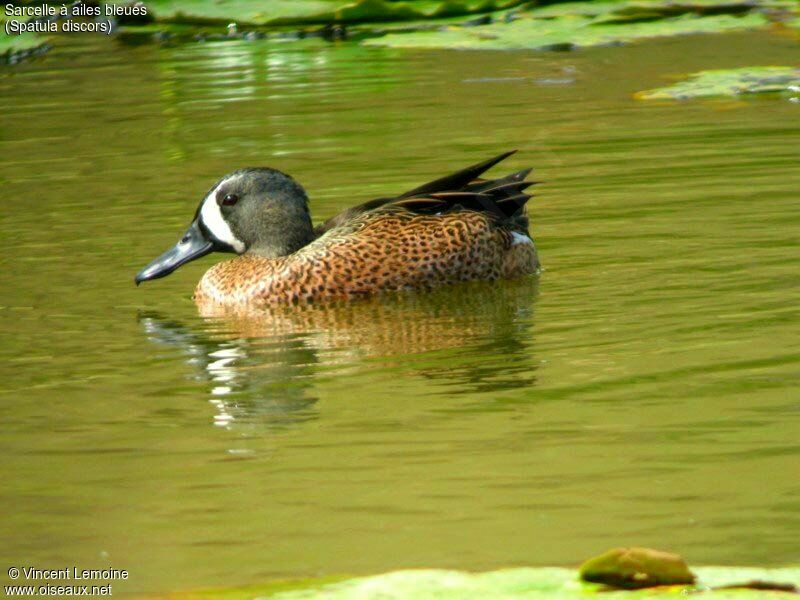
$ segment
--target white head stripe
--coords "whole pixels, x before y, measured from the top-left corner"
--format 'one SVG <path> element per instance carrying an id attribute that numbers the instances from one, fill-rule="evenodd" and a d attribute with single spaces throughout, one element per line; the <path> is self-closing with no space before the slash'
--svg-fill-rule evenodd
<path id="1" fill-rule="evenodd" d="M 217 203 L 216 198 L 216 191 L 229 180 L 225 179 L 209 193 L 202 203 L 200 214 L 200 219 L 205 227 L 220 241 L 229 245 L 238 253 L 243 253 L 245 249 L 245 245 L 234 235 L 229 225 L 225 220 Z"/>

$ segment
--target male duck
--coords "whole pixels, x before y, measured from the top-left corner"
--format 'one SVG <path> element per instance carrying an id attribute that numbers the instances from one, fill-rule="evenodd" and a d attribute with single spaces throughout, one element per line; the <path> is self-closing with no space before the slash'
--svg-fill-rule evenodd
<path id="1" fill-rule="evenodd" d="M 387 290 L 428 287 L 461 281 L 514 278 L 539 271 L 539 260 L 529 232 L 525 205 L 530 196 L 523 191 L 533 183 L 524 181 L 530 168 L 495 180 L 477 179 L 481 174 L 513 153 L 509 152 L 416 188 L 397 197 L 376 199 L 348 209 L 317 227 L 312 226 L 305 190 L 287 174 L 268 168 L 245 168 L 226 175 L 211 188 L 199 206 L 190 227 L 178 243 L 143 269 L 135 278 L 136 284 L 168 275 L 182 265 L 214 251 L 236 253 L 239 257 L 215 265 L 204 274 L 194 294 L 197 303 L 246 306 L 352 297 Z"/>

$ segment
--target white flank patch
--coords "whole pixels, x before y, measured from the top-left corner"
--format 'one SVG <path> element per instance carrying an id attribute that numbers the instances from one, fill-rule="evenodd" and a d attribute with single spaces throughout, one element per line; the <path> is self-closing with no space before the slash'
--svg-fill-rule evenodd
<path id="1" fill-rule="evenodd" d="M 202 222 L 209 231 L 220 241 L 229 245 L 238 253 L 243 253 L 245 249 L 245 244 L 235 237 L 228 223 L 226 222 L 216 201 L 216 190 L 228 181 L 224 179 L 220 184 L 213 189 L 204 200 L 200 213 L 200 217 Z"/>
<path id="2" fill-rule="evenodd" d="M 513 240 L 511 245 L 526 244 L 533 244 L 532 240 L 527 236 L 523 234 L 516 232 L 511 232 Z"/>

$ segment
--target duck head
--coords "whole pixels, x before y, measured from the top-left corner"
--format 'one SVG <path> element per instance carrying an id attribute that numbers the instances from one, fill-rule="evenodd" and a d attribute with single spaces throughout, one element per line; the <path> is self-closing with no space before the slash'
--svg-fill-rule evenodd
<path id="1" fill-rule="evenodd" d="M 218 181 L 203 198 L 188 229 L 176 245 L 162 254 L 138 273 L 134 279 L 137 285 L 144 281 L 165 277 L 184 264 L 213 252 L 240 253 L 251 252 L 271 258 L 292 254 L 315 238 L 308 207 L 307 196 L 303 188 L 291 177 L 274 169 L 264 168 L 246 168 L 230 173 Z"/>

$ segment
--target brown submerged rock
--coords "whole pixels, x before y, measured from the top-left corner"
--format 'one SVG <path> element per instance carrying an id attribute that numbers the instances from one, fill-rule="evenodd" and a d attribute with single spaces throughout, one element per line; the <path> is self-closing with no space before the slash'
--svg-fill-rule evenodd
<path id="1" fill-rule="evenodd" d="M 695 577 L 683 559 L 678 555 L 645 548 L 615 548 L 599 556 L 590 559 L 583 563 L 579 570 L 579 576 L 584 581 L 604 584 L 618 588 L 633 589 L 670 585 L 689 585 L 695 583 Z"/>

